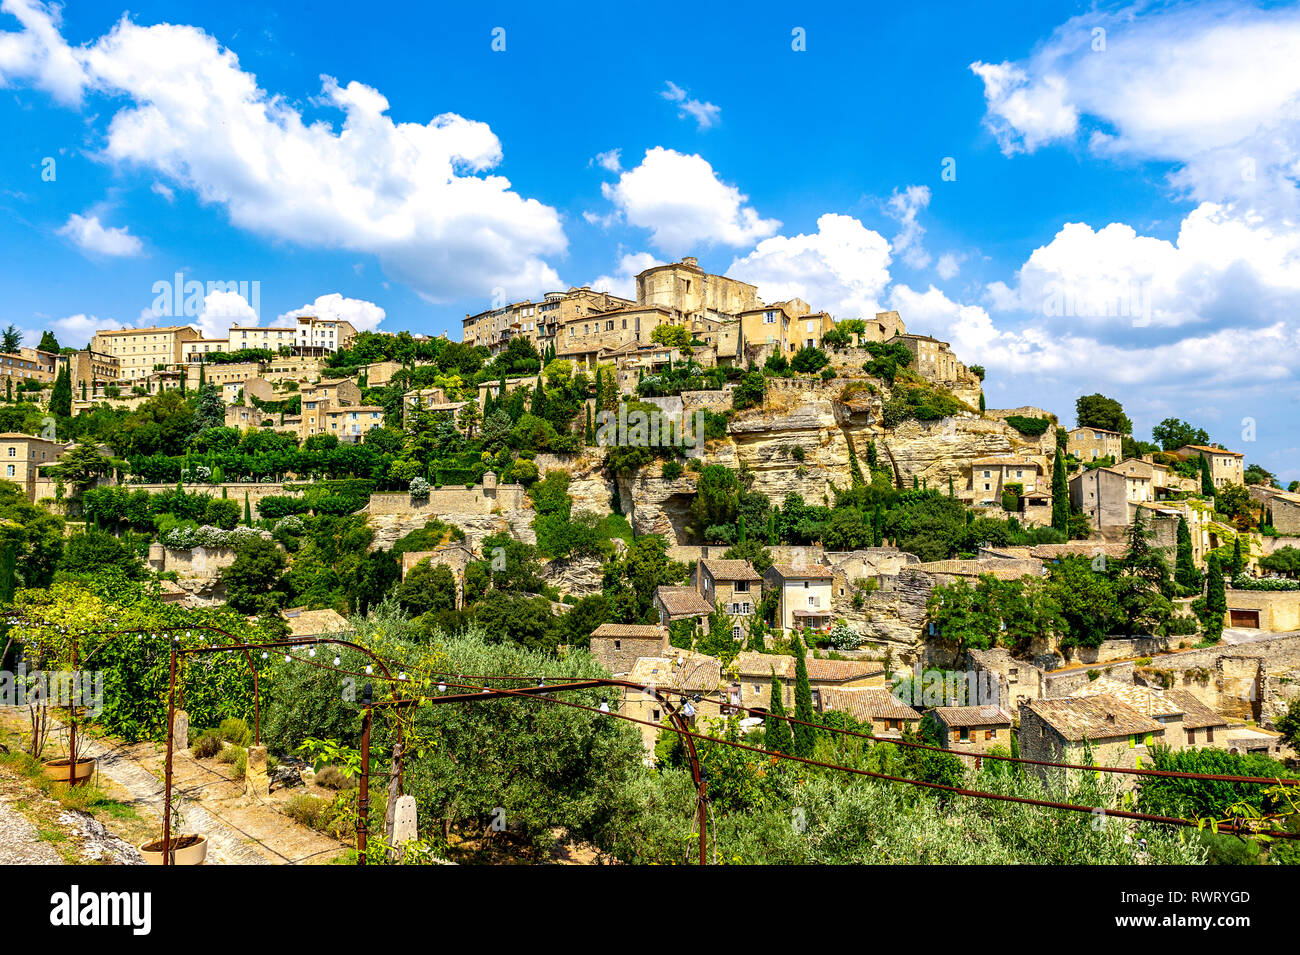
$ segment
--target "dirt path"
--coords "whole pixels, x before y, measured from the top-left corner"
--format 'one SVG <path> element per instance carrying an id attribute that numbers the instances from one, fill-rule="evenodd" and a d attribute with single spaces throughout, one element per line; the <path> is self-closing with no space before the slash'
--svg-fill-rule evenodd
<path id="1" fill-rule="evenodd" d="M 66 863 L 70 862 L 139 863 L 135 845 L 160 837 L 164 797 L 164 752 L 160 745 L 149 742 L 130 744 L 78 734 L 78 752 L 97 759 L 95 783 L 112 805 L 109 813 L 91 806 L 93 813 L 66 810 L 29 780 L 0 771 L 0 864 L 28 862 Z M 181 812 L 180 831 L 204 834 L 208 839 L 207 864 L 320 864 L 330 862 L 347 849 L 342 843 L 296 823 L 277 808 L 294 795 L 310 791 L 305 787 L 273 791 L 265 802 L 246 796 L 243 780 L 230 776 L 231 766 L 212 760 L 196 760 L 185 750 L 173 757 L 174 806 Z M 0 707 L 0 738 L 7 729 L 10 747 L 19 741 L 25 729 L 16 711 Z M 46 755 L 66 753 L 66 729 L 56 724 L 51 733 Z M 312 790 L 313 795 L 328 797 L 333 793 Z"/>
<path id="2" fill-rule="evenodd" d="M 6 785 L 0 788 L 0 865 L 59 865 L 65 861 L 51 843 L 42 839 L 35 826 L 21 813 L 11 807 L 12 794 L 7 791 L 10 787 Z M 13 782 L 6 777 L 5 783 Z"/>

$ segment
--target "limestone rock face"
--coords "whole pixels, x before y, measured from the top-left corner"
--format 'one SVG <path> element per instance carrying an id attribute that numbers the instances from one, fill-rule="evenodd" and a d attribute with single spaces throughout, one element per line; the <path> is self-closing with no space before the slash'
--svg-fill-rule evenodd
<path id="1" fill-rule="evenodd" d="M 905 487 L 911 486 L 913 476 L 931 488 L 946 490 L 950 476 L 958 490 L 964 486 L 973 460 L 980 457 L 1018 455 L 1037 461 L 1044 469 L 1044 476 L 1049 476 L 1055 438 L 1050 429 L 1037 439 L 1025 436 L 1001 420 L 964 413 L 932 422 L 906 421 L 877 440 L 878 452 L 882 463 L 893 467 L 898 482 Z"/>
<path id="2" fill-rule="evenodd" d="M 566 559 L 557 559 L 549 562 L 542 568 L 542 578 L 557 589 L 561 595 L 571 595 L 580 598 L 600 593 L 602 588 L 603 562 L 597 557 L 582 556 Z"/>
<path id="3" fill-rule="evenodd" d="M 505 532 L 526 543 L 535 544 L 536 540 L 532 525 L 533 511 L 513 510 L 497 514 L 438 514 L 438 519 L 465 532 L 467 545 L 476 550 L 480 550 L 483 539 L 494 534 Z M 415 514 L 371 514 L 368 519 L 374 534 L 369 550 L 390 549 L 400 539 L 410 532 L 423 528 L 429 519 L 429 515 Z"/>

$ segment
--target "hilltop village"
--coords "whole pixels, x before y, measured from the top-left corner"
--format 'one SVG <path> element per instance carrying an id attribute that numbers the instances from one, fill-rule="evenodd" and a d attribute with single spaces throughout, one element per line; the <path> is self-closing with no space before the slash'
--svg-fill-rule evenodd
<path id="1" fill-rule="evenodd" d="M 1283 759 L 1293 755 L 1300 682 L 1300 494 L 1191 423 L 1169 418 L 1140 440 L 1116 397 L 1082 396 L 1068 420 L 1051 408 L 986 408 L 983 371 L 895 311 L 838 319 L 804 301 L 762 302 L 754 285 L 706 272 L 690 257 L 640 273 L 632 299 L 579 287 L 465 316 L 460 339 L 360 331 L 342 319 L 303 314 L 284 326 L 233 325 L 218 339 L 185 324 L 100 330 L 79 350 L 47 337 L 34 349 L 6 334 L 0 459 L 5 465 L 9 594 L 70 586 L 65 574 L 99 570 L 174 609 L 230 611 L 296 636 L 345 631 L 378 609 L 398 612 L 428 635 L 476 627 L 501 643 L 561 658 L 588 651 L 602 671 L 648 689 L 627 689 L 618 705 L 652 725 L 666 718 L 656 688 L 693 700 L 700 720 L 739 716 L 740 731 L 762 733 L 763 712 L 839 714 L 885 739 L 927 734 L 954 753 L 1090 758 L 1136 767 L 1158 750 L 1211 749 Z M 643 724 L 644 759 L 654 761 L 660 734 Z M 618 420 L 653 421 L 640 439 Z"/>

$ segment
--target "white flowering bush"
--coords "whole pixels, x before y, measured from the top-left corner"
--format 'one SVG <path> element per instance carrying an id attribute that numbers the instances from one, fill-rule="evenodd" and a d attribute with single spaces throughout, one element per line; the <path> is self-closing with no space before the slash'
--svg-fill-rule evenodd
<path id="1" fill-rule="evenodd" d="M 830 631 L 828 635 L 831 645 L 838 650 L 855 650 L 861 647 L 864 641 L 862 636 L 843 622 L 838 622 Z"/>
<path id="2" fill-rule="evenodd" d="M 432 486 L 424 477 L 417 477 L 412 479 L 409 486 L 409 490 L 412 501 L 428 500 Z"/>
<path id="3" fill-rule="evenodd" d="M 168 548 L 179 549 L 236 547 L 242 542 L 255 538 L 270 538 L 270 533 L 254 528 L 240 526 L 228 531 L 212 525 L 205 525 L 197 527 L 179 526 L 171 529 L 164 534 L 161 541 Z"/>
<path id="4" fill-rule="evenodd" d="M 298 515 L 288 515 L 277 522 L 274 528 L 275 532 L 284 532 L 292 534 L 300 534 L 306 529 L 302 518 Z"/>

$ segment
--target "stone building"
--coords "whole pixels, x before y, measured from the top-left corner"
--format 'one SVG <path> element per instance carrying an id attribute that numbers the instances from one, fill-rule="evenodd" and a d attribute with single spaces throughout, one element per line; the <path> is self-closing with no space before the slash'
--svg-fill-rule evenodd
<path id="1" fill-rule="evenodd" d="M 1254 629 L 1270 632 L 1284 632 L 1300 631 L 1300 591 L 1280 591 L 1246 590 L 1230 587 L 1226 589 L 1227 607 L 1224 623 L 1226 627 Z"/>
<path id="2" fill-rule="evenodd" d="M 1263 506 L 1265 519 L 1278 533 L 1289 536 L 1300 536 L 1300 494 L 1285 491 L 1260 485 L 1249 485 L 1249 492 L 1252 499 Z"/>
<path id="3" fill-rule="evenodd" d="M 84 349 L 63 357 L 69 368 L 74 398 L 79 398 L 84 390 L 88 399 L 104 394 L 108 385 L 116 383 L 120 375 L 120 363 L 117 357 L 96 352 L 89 349 Z"/>
<path id="4" fill-rule="evenodd" d="M 1025 457 L 1014 455 L 975 458 L 971 461 L 969 477 L 970 501 L 977 506 L 995 507 L 1001 505 L 1002 493 L 1012 485 L 1018 485 L 1022 496 L 1036 492 L 1042 479 L 1043 467 L 1041 463 Z"/>
<path id="5" fill-rule="evenodd" d="M 22 488 L 30 503 L 36 500 L 36 488 L 39 468 L 56 462 L 66 447 L 64 444 L 31 435 L 14 432 L 0 433 L 0 477 Z"/>
<path id="6" fill-rule="evenodd" d="M 768 711 L 771 707 L 771 681 L 774 674 L 782 689 L 782 702 L 787 713 L 793 713 L 797 661 L 793 656 L 742 651 L 732 665 L 736 673 L 741 705 L 749 709 Z M 858 688 L 883 689 L 884 670 L 877 662 L 864 660 L 824 660 L 807 654 L 805 662 L 814 708 L 822 711 L 824 693 L 833 689 Z"/>
<path id="7" fill-rule="evenodd" d="M 696 572 L 696 588 L 703 600 L 711 606 L 721 605 L 724 611 L 736 619 L 733 629 L 733 636 L 739 637 L 743 634 L 746 618 L 752 616 L 762 595 L 762 578 L 747 560 L 707 559 L 699 560 Z"/>
<path id="8" fill-rule="evenodd" d="M 669 649 L 668 630 L 664 626 L 604 623 L 591 633 L 591 655 L 614 675 L 629 673 L 639 658 L 659 656 Z"/>
<path id="9" fill-rule="evenodd" d="M 229 328 L 227 340 L 230 352 L 248 349 L 257 349 L 278 352 L 282 349 L 291 349 L 297 344 L 298 330 L 296 326 L 281 326 L 267 327 L 234 325 Z"/>
<path id="10" fill-rule="evenodd" d="M 525 338 L 540 352 L 552 344 L 558 344 L 559 329 L 567 323 L 586 317 L 633 306 L 636 302 L 602 291 L 594 291 L 588 287 L 574 287 L 565 292 L 546 293 L 540 302 L 522 301 L 464 317 L 462 325 L 462 342 L 469 345 L 486 347 L 495 355 L 506 348 L 512 338 Z"/>
<path id="11" fill-rule="evenodd" d="M 713 607 L 701 594 L 695 586 L 683 586 L 661 585 L 655 591 L 654 604 L 662 625 L 666 627 L 671 623 L 687 620 L 701 621 L 712 613 Z"/>
<path id="12" fill-rule="evenodd" d="M 832 607 L 834 572 L 828 567 L 813 565 L 803 566 L 776 562 L 763 574 L 764 590 L 775 587 L 779 592 L 777 623 L 782 629 L 802 631 L 806 627 L 819 631 L 829 626 L 832 614 Z"/>
<path id="13" fill-rule="evenodd" d="M 1194 445 L 1186 445 L 1179 448 L 1175 453 L 1185 461 L 1193 457 L 1199 457 L 1206 461 L 1210 470 L 1210 476 L 1215 488 L 1220 488 L 1229 483 L 1244 484 L 1244 456 L 1240 453 L 1217 447 Z"/>
<path id="14" fill-rule="evenodd" d="M 1219 716 L 1189 693 L 1178 691 L 1177 697 L 1159 689 L 1134 683 L 1124 683 L 1106 676 L 1100 676 L 1070 693 L 1071 698 L 1102 697 L 1117 700 L 1139 713 L 1161 724 L 1164 729 L 1162 742 L 1174 749 L 1184 748 L 1189 745 L 1213 746 L 1226 744 L 1227 720 Z M 1195 739 L 1199 730 L 1200 744 L 1190 742 Z"/>
<path id="15" fill-rule="evenodd" d="M 1093 528 L 1099 530 L 1111 527 L 1126 526 L 1131 523 L 1129 494 L 1131 481 L 1122 473 L 1109 467 L 1099 467 L 1089 470 L 1083 470 L 1069 480 L 1070 501 L 1072 508 L 1083 512 L 1088 518 Z"/>
<path id="16" fill-rule="evenodd" d="M 1118 462 L 1122 455 L 1122 434 L 1118 432 L 1094 427 L 1077 427 L 1067 432 L 1067 453 L 1074 456 L 1078 461 L 1093 461 L 1103 458 L 1109 458 L 1113 462 Z"/>
<path id="17" fill-rule="evenodd" d="M 889 739 L 900 739 L 904 729 L 917 730 L 922 718 L 921 714 L 910 706 L 894 697 L 887 688 L 854 687 L 824 688 L 819 695 L 820 703 L 818 707 L 820 713 L 844 712 L 860 722 L 870 726 L 872 735 Z"/>
<path id="18" fill-rule="evenodd" d="M 730 320 L 745 311 L 760 308 L 762 304 L 755 286 L 733 279 L 707 273 L 699 267 L 697 257 L 686 256 L 680 262 L 649 268 L 636 276 L 637 301 L 640 305 L 663 308 L 689 322 L 693 322 L 696 318 Z"/>
<path id="19" fill-rule="evenodd" d="M 296 319 L 296 334 L 294 348 L 297 354 L 321 357 L 347 347 L 358 332 L 351 323 L 343 319 L 325 318 L 309 315 L 298 315 Z"/>
<path id="20" fill-rule="evenodd" d="M 181 363 L 184 343 L 201 339 L 200 333 L 189 325 L 160 327 L 130 328 L 97 331 L 91 341 L 89 350 L 118 359 L 120 379 L 133 380 L 147 378 L 158 367 L 168 367 Z"/>
<path id="21" fill-rule="evenodd" d="M 62 358 L 56 353 L 21 346 L 16 353 L 0 353 L 0 377 L 9 379 L 16 385 L 23 381 L 36 381 L 46 385 L 52 383 L 57 375 Z"/>
<path id="22" fill-rule="evenodd" d="M 667 706 L 683 713 L 683 699 L 690 699 L 696 714 L 688 720 L 699 730 L 707 729 L 707 724 L 731 712 L 729 704 L 738 700 L 733 686 L 728 683 L 717 658 L 691 651 L 670 649 L 664 652 L 636 659 L 626 678 L 644 689 L 624 689 L 621 710 L 625 715 L 654 725 L 637 724 L 648 761 L 652 759 L 658 730 L 654 726 L 665 725 L 668 720 Z"/>
<path id="23" fill-rule="evenodd" d="M 936 707 L 929 711 L 939 731 L 940 745 L 955 752 L 981 754 L 998 747 L 1010 752 L 1011 717 L 998 706 L 982 705 L 978 706 L 946 706 Z"/>
<path id="24" fill-rule="evenodd" d="M 950 344 L 929 336 L 909 333 L 903 333 L 894 336 L 890 341 L 902 344 L 911 352 L 913 357 L 908 368 L 929 381 L 940 382 L 957 381 L 967 370 L 952 351 Z"/>
<path id="25" fill-rule="evenodd" d="M 1156 743 L 1167 743 L 1164 725 L 1112 696 L 1097 695 L 1036 700 L 1022 704 L 1019 711 L 1018 745 L 1021 756 L 1028 759 L 1057 762 L 1083 763 L 1085 750 L 1090 750 L 1092 765 L 1138 768 Z M 1031 767 L 1045 776 L 1049 767 Z M 1133 780 L 1127 777 L 1121 784 L 1131 787 Z"/>

